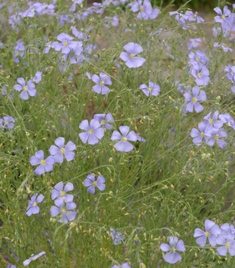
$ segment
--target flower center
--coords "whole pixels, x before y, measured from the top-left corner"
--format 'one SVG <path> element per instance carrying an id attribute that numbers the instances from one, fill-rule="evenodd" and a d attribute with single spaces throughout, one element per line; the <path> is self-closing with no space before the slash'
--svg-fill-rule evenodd
<path id="1" fill-rule="evenodd" d="M 88 134 L 91 134 L 95 131 L 92 129 L 91 128 L 88 132 L 90 133 Z"/>
<path id="2" fill-rule="evenodd" d="M 196 56 L 196 61 L 199 62 L 199 58 L 197 57 Z"/>
<path id="3" fill-rule="evenodd" d="M 209 119 L 209 123 L 212 125 L 214 122 L 214 120 L 213 119 Z"/>
<path id="4" fill-rule="evenodd" d="M 4 121 L 4 124 L 7 125 L 8 125 L 8 121 Z"/>
<path id="5" fill-rule="evenodd" d="M 204 137 L 205 133 L 203 132 L 201 132 L 201 137 Z"/>
<path id="6" fill-rule="evenodd" d="M 106 123 L 106 122 L 103 118 L 100 123 L 102 124 L 100 125 L 105 125 Z"/>
<path id="7" fill-rule="evenodd" d="M 218 135 L 214 135 L 214 138 L 217 142 L 219 138 Z"/>
<path id="8" fill-rule="evenodd" d="M 68 41 L 64 42 L 64 46 L 68 46 L 68 42 L 66 42 Z"/>
<path id="9" fill-rule="evenodd" d="M 63 198 L 66 194 L 66 192 L 62 191 L 61 190 L 61 195 Z"/>
<path id="10" fill-rule="evenodd" d="M 220 17 L 224 20 L 225 19 L 225 15 L 223 15 Z"/>
<path id="11" fill-rule="evenodd" d="M 198 101 L 197 100 L 194 96 L 191 101 L 194 102 Z"/>
<path id="12" fill-rule="evenodd" d="M 34 201 L 33 206 L 36 207 L 37 205 L 36 201 L 35 203 Z"/>
<path id="13" fill-rule="evenodd" d="M 201 78 L 201 74 L 199 72 L 197 75 L 198 78 Z"/>
<path id="14" fill-rule="evenodd" d="M 61 148 L 60 151 L 63 155 L 65 152 L 65 148 Z"/>
<path id="15" fill-rule="evenodd" d="M 205 233 L 204 233 L 206 237 L 209 237 L 210 235 L 210 233 L 206 231 Z"/>
<path id="16" fill-rule="evenodd" d="M 175 247 L 172 247 L 170 251 L 173 253 L 176 251 Z"/>
<path id="17" fill-rule="evenodd" d="M 67 212 L 66 211 L 66 208 L 62 208 L 61 211 L 63 213 Z"/>
<path id="18" fill-rule="evenodd" d="M 152 91 L 152 88 L 150 87 L 147 88 L 148 91 Z"/>
<path id="19" fill-rule="evenodd" d="M 27 91 L 27 86 L 24 86 L 23 89 L 25 91 Z"/>
<path id="20" fill-rule="evenodd" d="M 95 188 L 97 186 L 97 182 L 95 181 L 93 181 L 92 184 Z"/>
<path id="21" fill-rule="evenodd" d="M 121 139 L 124 143 L 125 142 L 127 141 L 127 138 L 123 136 Z"/>
<path id="22" fill-rule="evenodd" d="M 227 242 L 225 245 L 226 248 L 230 248 L 230 242 Z"/>
<path id="23" fill-rule="evenodd" d="M 140 8 L 140 11 L 143 11 L 144 9 L 144 7 L 142 5 Z"/>
<path id="24" fill-rule="evenodd" d="M 99 83 L 102 87 L 104 84 L 104 82 L 102 81 Z"/>
<path id="25" fill-rule="evenodd" d="M 45 165 L 46 163 L 46 161 L 44 159 L 40 161 L 41 166 L 42 165 Z"/>
<path id="26" fill-rule="evenodd" d="M 134 54 L 130 54 L 130 57 L 131 59 L 134 58 Z"/>

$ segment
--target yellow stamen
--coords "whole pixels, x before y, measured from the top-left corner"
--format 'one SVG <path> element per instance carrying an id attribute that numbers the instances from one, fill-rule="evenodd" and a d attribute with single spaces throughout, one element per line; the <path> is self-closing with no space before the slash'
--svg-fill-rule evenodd
<path id="1" fill-rule="evenodd" d="M 100 123 L 102 124 L 100 125 L 105 125 L 106 123 L 107 122 L 103 119 L 103 121 L 102 119 Z"/>
<path id="2" fill-rule="evenodd" d="M 63 155 L 65 152 L 65 148 L 61 148 L 60 151 Z"/>
<path id="3" fill-rule="evenodd" d="M 209 237 L 210 235 L 210 233 L 208 232 L 206 232 L 204 233 L 206 237 Z"/>
<path id="4" fill-rule="evenodd" d="M 95 131 L 92 129 L 91 128 L 88 132 L 90 133 L 88 134 L 91 134 Z"/>
<path id="5" fill-rule="evenodd" d="M 35 203 L 34 201 L 33 206 L 36 207 L 37 205 L 36 201 Z"/>
<path id="6" fill-rule="evenodd" d="M 27 86 L 24 86 L 23 89 L 25 91 L 27 91 Z"/>
<path id="7" fill-rule="evenodd" d="M 121 139 L 122 141 L 126 142 L 127 140 L 127 138 L 123 136 Z"/>
<path id="8" fill-rule="evenodd" d="M 97 185 L 96 181 L 93 181 L 92 184 L 95 188 Z"/>
<path id="9" fill-rule="evenodd" d="M 41 166 L 42 165 L 45 165 L 46 163 L 46 161 L 44 159 L 40 161 Z"/>
<path id="10" fill-rule="evenodd" d="M 134 54 L 130 54 L 130 58 L 134 58 Z"/>

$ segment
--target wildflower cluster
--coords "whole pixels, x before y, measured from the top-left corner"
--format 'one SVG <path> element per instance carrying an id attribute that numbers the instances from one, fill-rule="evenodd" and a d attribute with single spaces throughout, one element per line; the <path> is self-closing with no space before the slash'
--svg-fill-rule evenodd
<path id="1" fill-rule="evenodd" d="M 35 174 L 40 175 L 44 174 L 46 172 L 50 172 L 53 170 L 55 162 L 56 163 L 61 163 L 64 161 L 64 157 L 68 162 L 73 160 L 75 156 L 75 153 L 73 152 L 76 148 L 75 144 L 71 141 L 69 141 L 65 146 L 65 139 L 62 137 L 60 137 L 55 140 L 55 144 L 58 146 L 52 145 L 49 150 L 50 154 L 45 160 L 44 153 L 42 150 L 37 151 L 34 156 L 31 157 L 30 160 L 31 165 L 34 166 L 38 165 L 38 166 L 34 171 Z"/>
<path id="2" fill-rule="evenodd" d="M 190 134 L 193 139 L 193 143 L 199 146 L 204 142 L 206 144 L 210 146 L 214 146 L 217 143 L 220 148 L 224 148 L 226 145 L 226 141 L 223 139 L 227 137 L 227 132 L 224 130 L 223 125 L 227 125 L 233 129 L 235 129 L 235 123 L 233 117 L 229 114 L 220 114 L 220 116 L 218 111 L 215 112 L 211 117 L 211 112 L 203 118 L 206 120 L 198 124 L 198 129 L 194 128 L 192 129 Z"/>
<path id="3" fill-rule="evenodd" d="M 73 184 L 69 182 L 64 186 L 64 182 L 59 182 L 59 183 L 55 185 L 54 189 L 51 192 L 51 198 L 54 202 L 55 206 L 52 206 L 50 210 L 51 216 L 54 217 L 59 216 L 58 222 L 65 223 L 67 223 L 74 220 L 76 216 L 76 212 L 73 210 L 76 208 L 76 204 L 73 201 L 74 196 L 70 194 L 67 194 L 67 192 L 72 191 L 74 188 Z"/>
<path id="4" fill-rule="evenodd" d="M 230 256 L 235 256 L 235 227 L 231 224 L 226 223 L 221 225 L 220 227 L 214 222 L 208 219 L 206 220 L 205 221 L 205 231 L 201 229 L 197 228 L 196 228 L 194 232 L 194 237 L 198 239 L 196 239 L 196 243 L 202 247 L 205 247 L 207 240 L 212 248 L 217 246 L 216 252 L 221 256 L 225 256 L 230 253 Z"/>

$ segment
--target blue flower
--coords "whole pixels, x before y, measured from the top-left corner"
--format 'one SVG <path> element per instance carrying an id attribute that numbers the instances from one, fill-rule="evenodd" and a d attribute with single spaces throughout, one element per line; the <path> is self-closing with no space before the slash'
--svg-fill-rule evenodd
<path id="1" fill-rule="evenodd" d="M 110 234 L 113 240 L 113 244 L 116 245 L 123 243 L 124 239 L 124 238 L 121 232 L 119 231 L 114 230 L 116 229 L 110 228 Z"/>
<path id="2" fill-rule="evenodd" d="M 169 244 L 163 243 L 160 245 L 160 249 L 165 252 L 167 252 L 163 257 L 165 261 L 171 264 L 174 264 L 182 259 L 181 255 L 176 251 L 184 252 L 185 250 L 184 242 L 182 240 L 178 240 L 178 238 L 174 236 L 170 236 L 168 237 L 169 241 Z"/>

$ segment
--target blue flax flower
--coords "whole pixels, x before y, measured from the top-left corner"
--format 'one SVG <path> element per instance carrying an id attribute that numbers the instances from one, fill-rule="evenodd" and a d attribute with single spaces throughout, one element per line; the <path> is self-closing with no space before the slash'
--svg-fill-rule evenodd
<path id="1" fill-rule="evenodd" d="M 188 46 L 188 50 L 192 50 L 190 49 L 195 48 L 199 46 L 199 45 L 202 41 L 202 39 L 200 38 L 193 38 L 189 40 Z"/>
<path id="2" fill-rule="evenodd" d="M 84 183 L 83 183 L 86 188 L 87 186 L 87 192 L 92 193 L 90 194 L 95 194 L 95 188 L 97 187 L 100 191 L 104 191 L 106 186 L 105 183 L 105 178 L 101 175 L 98 176 L 97 179 L 96 179 L 94 174 L 89 174 L 84 181 Z"/>
<path id="3" fill-rule="evenodd" d="M 218 119 L 219 115 L 219 112 L 217 111 L 215 111 L 213 115 L 214 116 L 211 116 L 211 112 L 203 118 L 210 124 L 210 125 L 218 129 L 222 127 L 223 126 L 223 122 L 222 121 Z"/>
<path id="4" fill-rule="evenodd" d="M 171 264 L 174 264 L 181 260 L 182 259 L 181 255 L 176 251 L 184 252 L 185 250 L 184 242 L 176 237 L 174 236 L 170 236 L 168 237 L 169 241 L 169 244 L 163 243 L 160 245 L 160 249 L 164 252 L 167 252 L 163 257 L 165 261 Z"/>
<path id="5" fill-rule="evenodd" d="M 58 200 L 58 202 L 60 201 L 62 203 L 72 202 L 73 200 L 73 195 L 66 193 L 73 190 L 74 188 L 73 184 L 69 182 L 64 186 L 64 184 L 61 180 L 61 182 L 57 183 L 54 187 L 51 192 L 51 199 L 54 200 Z"/>
<path id="6" fill-rule="evenodd" d="M 209 72 L 208 68 L 205 66 L 200 67 L 202 68 L 198 68 L 198 65 L 193 65 L 190 70 L 189 72 L 195 79 L 196 84 L 199 86 L 204 86 L 208 85 L 209 81 L 210 81 Z"/>
<path id="7" fill-rule="evenodd" d="M 196 66 L 198 70 L 199 69 L 203 67 L 203 66 L 207 66 L 208 64 L 208 60 L 209 60 L 207 56 L 206 57 L 205 53 L 200 50 L 197 50 L 195 53 L 191 51 L 189 54 L 189 61 L 190 65 L 195 66 Z"/>
<path id="8" fill-rule="evenodd" d="M 207 219 L 206 221 L 205 219 L 205 231 L 202 230 L 198 228 L 195 229 L 194 233 L 194 237 L 197 238 L 196 241 L 196 243 L 202 247 L 203 247 L 206 245 L 207 239 L 212 247 L 216 246 L 217 242 L 216 241 L 217 236 L 221 233 L 221 231 L 219 227 L 216 223 L 212 221 Z"/>
<path id="9" fill-rule="evenodd" d="M 112 125 L 112 124 L 114 121 L 113 117 L 111 113 L 107 113 L 109 114 L 96 114 L 94 115 L 94 119 L 98 121 L 101 125 L 101 127 L 102 127 L 108 130 L 111 130 L 113 126 Z"/>
<path id="10" fill-rule="evenodd" d="M 226 142 L 222 139 L 226 137 L 227 137 L 227 133 L 225 132 L 223 128 L 218 129 L 213 127 L 208 131 L 208 135 L 209 137 L 206 142 L 207 145 L 212 146 L 216 143 L 217 143 L 220 148 L 224 148 L 226 146 Z"/>
<path id="11" fill-rule="evenodd" d="M 217 245 L 221 245 L 217 248 L 217 253 L 221 256 L 226 256 L 228 252 L 231 256 L 235 256 L 235 230 L 234 226 L 227 223 L 226 223 L 220 226 L 221 233 L 216 238 Z"/>
<path id="12" fill-rule="evenodd" d="M 222 235 L 217 238 L 217 245 L 221 245 L 217 248 L 217 253 L 221 256 L 226 256 L 228 252 L 231 256 L 235 256 L 235 241 L 233 236 L 232 235 L 228 235 L 224 236 Z"/>
<path id="13" fill-rule="evenodd" d="M 199 102 L 207 101 L 206 100 L 206 95 L 205 91 L 201 90 L 200 89 L 198 86 L 196 86 L 192 88 L 192 95 L 188 92 L 187 91 L 184 95 L 186 102 L 186 111 L 189 112 L 193 112 L 194 110 L 198 113 L 203 111 L 204 108 L 203 107 Z"/>
<path id="14" fill-rule="evenodd" d="M 39 206 L 38 208 L 38 203 L 41 203 L 43 201 L 44 197 L 41 193 L 38 197 L 38 193 L 36 193 L 36 194 L 32 196 L 30 201 L 28 203 L 26 215 L 29 216 L 31 216 L 33 214 L 38 214 L 40 210 Z"/>
<path id="15" fill-rule="evenodd" d="M 74 220 L 76 216 L 76 212 L 73 210 L 76 208 L 76 204 L 74 202 L 70 202 L 64 203 L 66 202 L 61 202 L 61 200 L 57 199 L 54 202 L 56 206 L 52 206 L 50 209 L 51 216 L 54 217 L 59 216 L 58 222 L 65 223 L 67 223 Z"/>
<path id="16" fill-rule="evenodd" d="M 120 58 L 126 63 L 127 67 L 132 68 L 137 68 L 143 65 L 146 60 L 143 58 L 137 56 L 137 54 L 141 53 L 143 50 L 143 49 L 139 44 L 131 42 L 130 42 L 124 46 L 124 49 L 127 51 L 120 54 Z"/>
<path id="17" fill-rule="evenodd" d="M 93 145 L 98 143 L 100 139 L 104 136 L 104 130 L 101 126 L 101 125 L 97 120 L 93 119 L 92 119 L 89 126 L 88 120 L 83 120 L 79 126 L 80 129 L 85 130 L 85 132 L 80 133 L 79 136 L 83 143 L 87 143 Z"/>
<path id="18" fill-rule="evenodd" d="M 138 138 L 136 133 L 134 131 L 130 131 L 130 128 L 127 126 L 120 126 L 119 128 L 120 132 L 116 131 L 116 130 L 112 132 L 111 140 L 120 140 L 113 146 L 115 147 L 117 151 L 124 152 L 128 152 L 132 151 L 134 147 L 128 140 L 131 141 L 137 141 Z"/>
<path id="19" fill-rule="evenodd" d="M 69 141 L 65 146 L 65 139 L 62 137 L 60 137 L 55 140 L 55 144 L 58 146 L 52 145 L 49 150 L 50 153 L 53 157 L 56 163 L 62 163 L 64 159 L 64 156 L 67 161 L 71 161 L 73 160 L 75 156 L 75 152 L 73 152 L 76 148 L 75 144 L 71 141 Z"/>
<path id="20" fill-rule="evenodd" d="M 20 96 L 20 98 L 24 100 L 28 100 L 29 98 L 29 96 L 35 96 L 37 92 L 35 88 L 35 86 L 32 80 L 29 80 L 26 85 L 24 78 L 18 78 L 17 80 L 18 84 L 14 85 L 14 89 L 17 91 L 21 91 Z"/>
<path id="21" fill-rule="evenodd" d="M 109 93 L 110 89 L 104 85 L 112 85 L 112 82 L 110 77 L 104 73 L 101 72 L 98 77 L 96 74 L 91 77 L 92 81 L 96 83 L 96 85 L 92 87 L 94 91 L 95 92 L 99 94 L 105 95 L 105 94 Z"/>
<path id="22" fill-rule="evenodd" d="M 0 128 L 5 129 L 10 129 L 14 128 L 15 119 L 13 117 L 9 116 L 5 116 L 2 118 L 0 118 Z"/>
<path id="23" fill-rule="evenodd" d="M 117 245 L 123 243 L 124 239 L 124 237 L 121 232 L 116 230 L 112 228 L 110 228 L 110 234 L 112 238 L 114 246 L 115 245 Z"/>
<path id="24" fill-rule="evenodd" d="M 139 86 L 139 90 L 140 88 L 146 96 L 150 96 L 150 95 L 154 96 L 158 96 L 160 92 L 160 86 L 150 81 L 148 87 L 146 84 L 142 84 Z"/>
<path id="25" fill-rule="evenodd" d="M 219 118 L 223 123 L 224 124 L 225 124 L 230 127 L 234 129 L 235 131 L 235 122 L 233 118 L 230 114 L 221 114 L 220 113 Z"/>
<path id="26" fill-rule="evenodd" d="M 34 171 L 35 174 L 40 175 L 44 174 L 45 172 L 49 172 L 53 170 L 54 160 L 55 159 L 51 156 L 50 156 L 45 159 L 44 158 L 44 152 L 41 150 L 40 150 L 36 152 L 35 155 L 30 158 L 30 162 L 32 166 L 38 165 L 38 166 Z"/>
<path id="27" fill-rule="evenodd" d="M 16 46 L 14 47 L 15 51 L 14 50 L 13 58 L 14 62 L 19 63 L 19 57 L 24 57 L 25 52 L 26 48 L 25 49 L 24 42 L 21 40 L 23 39 L 19 39 L 17 42 Z"/>
<path id="28" fill-rule="evenodd" d="M 142 19 L 146 20 L 150 19 L 154 19 L 158 16 L 159 12 L 160 11 L 156 8 L 157 9 L 153 9 L 150 1 L 148 0 L 138 0 L 130 4 L 131 6 L 131 10 L 134 12 L 140 11 L 139 12 L 137 15 L 137 19 Z"/>
<path id="29" fill-rule="evenodd" d="M 200 146 L 202 143 L 203 139 L 208 140 L 210 138 L 210 134 L 209 132 L 211 128 L 211 126 L 206 122 L 202 122 L 198 124 L 198 126 L 199 130 L 195 128 L 192 129 L 190 134 L 193 139 L 193 143 L 198 146 Z"/>

